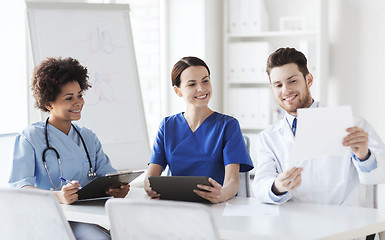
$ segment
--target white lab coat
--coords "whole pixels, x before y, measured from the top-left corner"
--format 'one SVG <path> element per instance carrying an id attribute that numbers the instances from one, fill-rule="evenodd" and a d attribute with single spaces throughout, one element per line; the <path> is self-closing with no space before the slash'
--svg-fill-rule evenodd
<path id="1" fill-rule="evenodd" d="M 302 180 L 301 186 L 295 190 L 287 193 L 278 203 L 282 203 L 291 199 L 292 201 L 327 204 L 368 207 L 373 207 L 373 184 L 381 183 L 385 183 L 385 146 L 370 124 L 362 118 L 354 117 L 355 126 L 362 128 L 369 133 L 369 148 L 377 163 L 377 168 L 369 172 L 363 172 L 358 165 L 363 165 L 368 163 L 364 162 L 358 162 L 352 158 L 352 153 L 349 147 L 343 156 L 325 156 L 304 161 L 303 165 Z M 258 135 L 257 144 L 257 166 L 254 181 L 252 185 L 252 189 L 253 195 L 263 202 L 268 203 L 275 203 L 270 196 L 272 184 L 278 175 L 296 164 L 289 161 L 289 152 L 293 144 L 294 137 L 286 118 L 283 119 L 263 131 Z"/>

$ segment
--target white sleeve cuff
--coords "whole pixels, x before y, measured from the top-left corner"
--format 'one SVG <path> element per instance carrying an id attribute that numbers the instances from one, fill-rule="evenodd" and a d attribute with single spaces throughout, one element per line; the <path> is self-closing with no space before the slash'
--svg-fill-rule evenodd
<path id="1" fill-rule="evenodd" d="M 274 203 L 281 204 L 287 202 L 291 197 L 291 196 L 290 192 L 286 192 L 285 194 L 279 195 L 279 196 L 274 194 L 271 189 L 271 187 L 269 191 L 269 196 L 272 201 L 274 201 Z"/>
<path id="2" fill-rule="evenodd" d="M 374 155 L 374 154 L 371 153 L 369 149 L 370 157 L 364 161 L 361 161 L 356 155 L 352 153 L 352 157 L 354 162 L 355 162 L 355 165 L 359 167 L 362 172 L 370 172 L 375 169 L 377 168 L 377 161 Z"/>

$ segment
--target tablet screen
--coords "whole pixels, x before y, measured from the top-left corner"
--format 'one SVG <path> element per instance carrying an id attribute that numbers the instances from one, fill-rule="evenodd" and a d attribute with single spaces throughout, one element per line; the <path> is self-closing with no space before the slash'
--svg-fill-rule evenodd
<path id="1" fill-rule="evenodd" d="M 152 189 L 160 194 L 160 199 L 173 200 L 183 201 L 202 202 L 210 202 L 193 192 L 193 189 L 202 190 L 197 187 L 198 184 L 209 185 L 207 186 L 212 186 L 210 182 L 208 181 L 208 177 L 198 176 L 150 176 L 149 179 L 150 185 Z"/>

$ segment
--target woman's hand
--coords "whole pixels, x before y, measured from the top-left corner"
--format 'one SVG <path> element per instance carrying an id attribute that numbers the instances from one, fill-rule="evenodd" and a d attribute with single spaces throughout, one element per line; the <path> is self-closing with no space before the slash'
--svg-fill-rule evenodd
<path id="1" fill-rule="evenodd" d="M 212 178 L 209 178 L 209 182 L 213 185 L 211 186 L 201 185 L 197 185 L 197 187 L 207 191 L 193 190 L 196 194 L 206 199 L 212 203 L 218 203 L 226 201 L 234 197 L 238 191 L 239 183 L 239 174 L 240 164 L 229 164 L 225 166 L 225 174 L 224 181 L 222 186 Z"/>
<path id="2" fill-rule="evenodd" d="M 212 203 L 218 203 L 223 201 L 221 200 L 222 194 L 222 186 L 212 178 L 209 178 L 209 182 L 213 185 L 211 186 L 210 186 L 199 184 L 196 186 L 199 188 L 207 191 L 203 191 L 194 189 L 193 191 L 198 195 L 205 199 L 206 199 Z"/>
<path id="3" fill-rule="evenodd" d="M 145 189 L 145 190 L 149 197 L 151 197 L 153 199 L 158 199 L 160 198 L 160 194 L 153 190 L 152 189 L 150 186 Z"/>
<path id="4" fill-rule="evenodd" d="M 71 181 L 73 182 L 69 183 L 62 187 L 63 188 L 59 191 L 56 191 L 55 193 L 57 198 L 58 198 L 60 203 L 67 204 L 71 204 L 76 201 L 78 200 L 78 195 L 77 193 L 80 186 L 78 182 L 79 181 Z"/>
<path id="5" fill-rule="evenodd" d="M 121 185 L 120 188 L 110 188 L 106 191 L 106 195 L 107 194 L 116 198 L 124 198 L 126 196 L 130 189 L 130 185 L 128 184 L 126 185 Z"/>
<path id="6" fill-rule="evenodd" d="M 160 198 L 160 194 L 153 190 L 150 185 L 148 178 L 148 177 L 153 176 L 160 176 L 163 170 L 163 167 L 157 164 L 155 164 L 151 163 L 149 166 L 147 172 L 146 170 L 146 174 L 144 182 L 144 189 L 148 196 L 152 198 L 153 199 L 158 199 Z"/>

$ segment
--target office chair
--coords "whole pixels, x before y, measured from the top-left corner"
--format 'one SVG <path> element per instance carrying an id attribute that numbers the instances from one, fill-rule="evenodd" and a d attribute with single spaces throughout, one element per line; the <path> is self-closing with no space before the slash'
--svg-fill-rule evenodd
<path id="1" fill-rule="evenodd" d="M 68 222 L 66 219 L 58 201 L 52 192 L 37 190 L 11 189 L 2 188 L 0 191 L 0 227 L 1 239 L 14 240 L 50 240 L 54 239 L 63 240 L 76 240 Z"/>
<path id="2" fill-rule="evenodd" d="M 213 218 L 208 207 L 203 204 L 188 202 L 182 202 L 162 200 L 143 200 L 121 199 L 109 199 L 106 204 L 107 213 L 109 217 L 111 229 L 111 237 L 115 240 L 131 239 L 150 240 L 154 239 L 181 240 L 185 239 L 192 240 L 204 240 L 219 239 L 217 230 L 214 223 Z"/>
<path id="3" fill-rule="evenodd" d="M 12 161 L 14 145 L 15 141 L 15 137 L 18 133 L 9 133 L 7 134 L 0 134 L 0 166 L 1 164 L 0 173 L 0 188 L 3 187 L 8 187 L 8 183 L 10 170 Z"/>
<path id="4" fill-rule="evenodd" d="M 249 172 L 240 172 L 239 175 L 239 182 L 238 195 L 236 196 L 245 197 L 250 197 L 250 179 Z M 248 152 L 250 152 L 250 140 L 248 136 L 243 135 L 243 138 L 245 142 Z"/>

